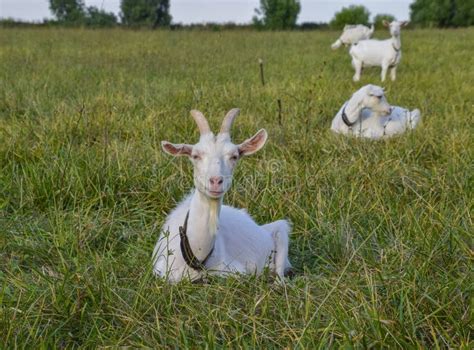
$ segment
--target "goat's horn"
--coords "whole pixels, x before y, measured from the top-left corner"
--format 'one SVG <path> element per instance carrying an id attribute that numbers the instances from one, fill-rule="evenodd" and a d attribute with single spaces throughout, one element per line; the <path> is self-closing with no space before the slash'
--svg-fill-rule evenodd
<path id="1" fill-rule="evenodd" d="M 199 129 L 201 135 L 203 135 L 211 132 L 209 124 L 207 120 L 201 112 L 197 110 L 191 110 L 191 115 L 195 121 Z"/>
<path id="2" fill-rule="evenodd" d="M 240 110 L 241 109 L 235 108 L 233 109 L 231 109 L 226 115 L 223 121 L 220 131 L 221 134 L 225 133 L 229 133 L 232 125 L 235 118 L 239 114 Z"/>

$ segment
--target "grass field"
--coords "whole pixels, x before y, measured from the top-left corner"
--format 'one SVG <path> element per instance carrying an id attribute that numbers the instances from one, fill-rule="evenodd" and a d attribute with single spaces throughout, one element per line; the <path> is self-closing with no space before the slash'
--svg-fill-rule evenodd
<path id="1" fill-rule="evenodd" d="M 112 30 L 0 30 L 0 348 L 142 346 L 176 348 L 324 348 L 328 347 L 473 348 L 473 319 L 474 89 L 474 28 L 461 30 L 403 31 L 402 36 L 403 56 L 397 81 L 384 83 L 391 104 L 421 109 L 423 120 L 416 131 L 391 140 L 371 142 L 334 136 L 329 130 L 330 121 L 344 101 L 359 87 L 368 83 L 380 84 L 378 69 L 366 69 L 359 84 L 351 82 L 353 72 L 347 50 L 331 51 L 329 47 L 338 32 L 151 32 Z M 159 141 L 196 142 L 199 135 L 188 110 L 201 109 L 216 129 L 227 110 L 240 106 L 241 114 L 234 126 L 233 139 L 240 142 L 264 126 L 271 136 L 263 151 L 241 162 L 225 202 L 248 210 L 259 224 L 285 217 L 293 222 L 289 256 L 299 276 L 282 287 L 269 283 L 267 277 L 236 277 L 201 285 L 186 283 L 168 285 L 151 274 L 151 253 L 166 215 L 192 187 L 192 168 L 185 159 L 173 159 L 161 152 Z M 264 59 L 266 86 L 261 86 L 258 59 Z M 281 126 L 278 115 L 278 98 L 282 105 Z M 389 36 L 379 31 L 377 37 Z"/>

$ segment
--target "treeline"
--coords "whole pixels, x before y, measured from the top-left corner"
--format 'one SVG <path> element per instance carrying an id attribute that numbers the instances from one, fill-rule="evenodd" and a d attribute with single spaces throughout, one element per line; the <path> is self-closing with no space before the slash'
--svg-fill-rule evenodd
<path id="1" fill-rule="evenodd" d="M 465 27 L 474 25 L 474 0 L 415 0 L 410 6 L 410 22 L 413 27 Z M 330 28 L 338 29 L 343 28 L 345 24 L 366 24 L 364 25 L 374 24 L 376 28 L 381 28 L 383 20 L 393 21 L 395 17 L 389 14 L 378 14 L 374 17 L 372 22 L 370 22 L 370 12 L 363 6 L 359 6 L 351 5 L 336 13 L 334 17 L 329 24 Z"/>
<path id="2" fill-rule="evenodd" d="M 221 23 L 185 24 L 173 23 L 170 13 L 170 0 L 121 0 L 119 15 L 105 11 L 94 6 L 86 6 L 83 0 L 50 0 L 50 8 L 55 19 L 36 23 L 21 22 L 10 19 L 0 19 L 0 26 L 61 26 L 106 27 L 153 28 L 168 28 L 174 30 L 185 29 L 214 30 L 212 31 L 241 29 L 284 30 L 342 29 L 346 24 L 373 24 L 379 29 L 382 25 L 383 20 L 395 20 L 394 16 L 387 14 L 376 14 L 370 22 L 371 15 L 367 7 L 352 5 L 341 9 L 329 23 L 308 22 L 297 24 L 297 20 L 301 7 L 299 0 L 260 0 L 260 7 L 255 10 L 255 15 L 250 24 Z M 412 26 L 425 27 L 458 27 L 474 25 L 474 0 L 415 0 L 410 6 L 410 19 Z"/>
<path id="3" fill-rule="evenodd" d="M 150 27 L 154 28 L 161 27 L 170 27 L 172 18 L 169 12 L 170 4 L 169 0 L 122 0 L 120 5 L 121 11 L 119 17 L 113 13 L 105 11 L 94 6 L 86 6 L 83 0 L 49 0 L 49 7 L 55 19 L 53 20 L 46 20 L 41 24 L 48 25 L 77 26 L 96 27 L 112 27 L 116 26 L 139 27 Z"/>
<path id="4" fill-rule="evenodd" d="M 168 26 L 164 27 L 168 30 L 194 30 L 217 31 L 240 30 L 265 30 L 265 27 L 256 26 L 252 23 L 242 24 L 231 22 L 220 23 L 214 22 L 206 22 L 202 23 L 194 23 L 190 24 L 172 23 Z M 75 25 L 69 24 L 65 25 L 55 20 L 44 20 L 40 22 L 34 22 L 20 21 L 9 18 L 0 19 L 0 27 L 7 28 L 30 28 L 67 27 L 101 28 L 111 27 L 109 26 L 88 26 L 84 24 Z M 301 31 L 318 30 L 328 30 L 332 29 L 328 23 L 312 22 L 303 22 L 292 27 L 291 30 Z M 120 23 L 118 23 L 112 27 L 139 29 L 153 29 L 153 27 L 144 25 L 126 26 Z"/>
<path id="5" fill-rule="evenodd" d="M 464 27 L 474 25 L 474 0 L 415 0 L 410 6 L 411 12 L 410 19 L 413 24 L 426 27 Z"/>
<path id="6" fill-rule="evenodd" d="M 40 22 L 35 22 L 21 21 L 10 18 L 0 18 L 0 28 L 39 28 L 66 27 L 102 28 L 113 27 L 123 28 L 144 29 L 149 29 L 154 27 L 147 25 L 143 25 L 125 26 L 119 23 L 113 26 L 96 25 L 92 26 L 84 23 L 80 24 L 65 24 L 56 20 L 44 20 Z M 163 28 L 170 30 L 201 30 L 212 31 L 245 30 L 265 30 L 265 27 L 256 26 L 252 23 L 244 24 L 240 24 L 232 22 L 219 23 L 215 22 L 205 22 L 201 23 L 193 23 L 189 24 L 173 23 Z M 304 23 L 294 25 L 291 29 L 296 31 L 321 30 L 328 30 L 332 29 L 328 23 L 312 22 L 302 22 Z"/>

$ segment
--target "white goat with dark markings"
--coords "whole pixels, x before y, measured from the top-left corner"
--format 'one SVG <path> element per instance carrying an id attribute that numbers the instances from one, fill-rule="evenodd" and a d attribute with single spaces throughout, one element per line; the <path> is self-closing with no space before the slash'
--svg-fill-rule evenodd
<path id="1" fill-rule="evenodd" d="M 383 88 L 370 84 L 363 87 L 353 94 L 351 98 L 343 105 L 332 121 L 331 130 L 337 133 L 346 134 L 373 139 L 378 139 L 393 136 L 415 128 L 421 118 L 420 111 L 416 109 L 412 111 L 396 106 L 390 106 L 385 97 Z"/>
<path id="2" fill-rule="evenodd" d="M 200 130 L 200 138 L 198 144 L 173 144 L 166 141 L 161 142 L 164 152 L 174 156 L 187 156 L 193 164 L 195 190 L 169 214 L 163 227 L 162 232 L 153 252 L 154 273 L 172 282 L 177 282 L 182 279 L 199 280 L 208 274 L 225 275 L 236 273 L 248 274 L 261 273 L 267 265 L 281 280 L 291 267 L 288 257 L 288 237 L 291 227 L 285 219 L 259 226 L 246 211 L 227 206 L 222 204 L 223 197 L 231 185 L 234 168 L 242 157 L 253 154 L 263 147 L 267 139 L 267 133 L 263 128 L 249 139 L 238 145 L 232 144 L 230 136 L 230 129 L 234 119 L 239 113 L 239 109 L 232 109 L 225 117 L 220 131 L 216 136 L 211 132 L 208 122 L 200 111 L 190 111 Z"/>
<path id="3" fill-rule="evenodd" d="M 390 23 L 384 20 L 383 22 L 384 26 L 389 27 L 391 38 L 386 40 L 377 40 L 373 39 L 360 41 L 357 43 L 352 45 L 349 52 L 352 57 L 352 64 L 355 70 L 354 81 L 359 81 L 362 69 L 365 67 L 374 66 L 381 66 L 381 81 L 384 82 L 388 68 L 391 68 L 391 79 L 393 82 L 396 78 L 396 71 L 401 58 L 401 41 L 400 39 L 401 27 L 406 26 L 408 22 L 393 21 Z"/>
<path id="4" fill-rule="evenodd" d="M 364 25 L 359 24 L 357 25 L 345 25 L 342 35 L 331 45 L 332 50 L 338 49 L 341 45 L 348 46 L 356 43 L 362 40 L 369 39 L 373 35 L 374 29 L 373 24 L 370 28 Z"/>

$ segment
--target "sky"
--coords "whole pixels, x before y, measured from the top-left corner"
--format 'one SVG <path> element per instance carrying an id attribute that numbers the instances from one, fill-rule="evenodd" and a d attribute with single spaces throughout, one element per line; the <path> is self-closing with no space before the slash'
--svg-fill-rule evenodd
<path id="1" fill-rule="evenodd" d="M 173 23 L 179 23 L 224 22 L 249 23 L 255 14 L 254 8 L 259 7 L 259 0 L 170 0 L 170 11 L 173 18 Z M 298 22 L 328 22 L 333 16 L 338 11 L 343 7 L 353 4 L 361 4 L 367 7 L 373 16 L 380 13 L 386 13 L 394 15 L 399 20 L 409 19 L 409 6 L 412 0 L 367 0 L 363 1 L 351 0 L 300 0 L 301 6 L 301 11 L 298 18 Z M 0 18 L 11 18 L 29 21 L 40 21 L 45 18 L 52 18 L 49 8 L 49 0 L 0 0 Z M 94 6 L 118 14 L 120 10 L 120 0 L 85 0 L 86 6 Z"/>

